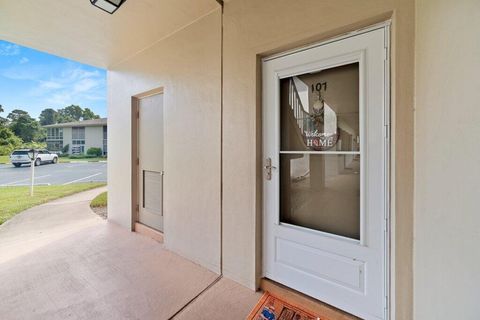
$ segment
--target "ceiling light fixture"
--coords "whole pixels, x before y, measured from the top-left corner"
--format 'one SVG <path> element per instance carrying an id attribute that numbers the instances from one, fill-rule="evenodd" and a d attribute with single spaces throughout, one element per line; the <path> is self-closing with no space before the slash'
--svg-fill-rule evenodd
<path id="1" fill-rule="evenodd" d="M 124 4 L 126 0 L 90 0 L 91 4 L 99 8 L 108 13 L 113 14 L 119 7 Z"/>

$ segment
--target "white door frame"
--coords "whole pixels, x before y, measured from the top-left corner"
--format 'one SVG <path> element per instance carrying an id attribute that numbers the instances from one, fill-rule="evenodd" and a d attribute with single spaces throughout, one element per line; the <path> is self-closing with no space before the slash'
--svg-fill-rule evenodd
<path id="1" fill-rule="evenodd" d="M 384 242 L 385 254 L 384 252 L 385 288 L 384 319 L 394 319 L 394 287 L 395 283 L 392 274 L 394 274 L 393 265 L 394 257 L 393 257 L 395 245 L 393 236 L 394 234 L 394 227 L 390 202 L 390 184 L 391 138 L 390 129 L 391 125 L 390 108 L 390 59 L 389 55 L 390 45 L 390 20 L 382 23 L 359 30 L 322 42 L 267 57 L 261 60 L 264 62 L 281 57 L 310 49 L 355 36 L 375 30 L 380 29 L 384 29 L 385 39 L 384 47 L 385 49 L 385 57 L 384 62 L 385 66 L 384 83 L 384 146 L 385 153 L 384 158 L 384 188 L 383 192 L 384 198 L 385 237 Z M 264 200 L 263 204 L 264 236 L 267 218 L 265 216 L 266 209 Z M 262 276 L 266 277 L 265 258 L 262 272 Z M 267 249 L 264 240 L 263 245 L 264 256 Z M 264 160 L 265 158 L 265 146 L 264 144 Z M 263 136 L 267 134 L 264 129 Z M 264 198 L 265 196 L 265 183 L 264 185 Z M 264 118 L 265 116 L 265 106 L 264 108 Z"/>
<path id="2" fill-rule="evenodd" d="M 154 95 L 165 94 L 165 91 L 164 87 L 159 87 L 137 94 L 131 97 L 131 134 L 130 132 L 131 140 L 131 151 L 130 149 L 131 157 L 131 196 L 130 194 L 131 202 L 131 231 L 134 231 L 144 233 L 153 238 L 163 242 L 163 232 L 159 232 L 147 226 L 148 231 L 145 231 L 145 228 L 139 228 L 139 208 L 140 204 L 139 191 L 139 158 L 138 154 L 139 148 L 138 144 L 139 128 L 139 114 L 140 100 Z M 163 163 L 165 166 L 165 152 L 163 152 Z M 164 138 L 165 136 L 165 126 L 162 124 Z M 165 200 L 163 197 L 163 209 Z M 165 122 L 165 112 L 164 114 L 164 124 Z M 162 229 L 166 229 L 164 225 Z M 163 214 L 165 217 L 165 210 Z"/>

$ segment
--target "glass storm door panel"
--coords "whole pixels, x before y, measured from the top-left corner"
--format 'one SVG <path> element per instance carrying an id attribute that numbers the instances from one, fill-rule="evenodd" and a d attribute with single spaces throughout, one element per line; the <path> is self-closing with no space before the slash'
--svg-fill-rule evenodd
<path id="1" fill-rule="evenodd" d="M 280 80 L 280 221 L 286 223 L 360 240 L 360 163 L 359 100 L 359 63 L 355 62 L 318 71 L 285 78 Z"/>
<path id="2" fill-rule="evenodd" d="M 163 123 L 163 94 L 157 94 L 143 98 L 139 101 L 138 134 L 138 157 L 139 161 L 138 168 L 138 203 L 138 222 L 148 226 L 159 231 L 163 231 L 163 172 L 164 146 Z"/>
<path id="3" fill-rule="evenodd" d="M 386 237 L 386 153 L 388 141 L 385 136 L 387 114 L 385 101 L 386 68 L 385 43 L 387 28 L 380 28 L 358 35 L 263 61 L 263 124 L 265 168 L 264 193 L 264 276 L 272 279 L 365 319 L 386 319 Z"/>

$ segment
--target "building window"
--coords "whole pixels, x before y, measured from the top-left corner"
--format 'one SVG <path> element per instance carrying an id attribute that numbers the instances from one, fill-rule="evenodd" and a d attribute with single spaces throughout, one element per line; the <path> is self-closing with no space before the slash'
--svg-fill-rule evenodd
<path id="1" fill-rule="evenodd" d="M 103 126 L 103 155 L 106 156 L 108 151 L 107 150 L 107 140 L 108 142 L 107 135 L 107 126 Z"/>
<path id="2" fill-rule="evenodd" d="M 72 140 L 85 140 L 85 127 L 72 127 Z"/>
<path id="3" fill-rule="evenodd" d="M 72 154 L 84 154 L 85 150 L 85 127 L 72 127 Z"/>
<path id="4" fill-rule="evenodd" d="M 47 149 L 50 151 L 62 151 L 63 147 L 63 141 L 61 140 L 57 140 L 59 141 L 47 141 Z"/>
<path id="5" fill-rule="evenodd" d="M 61 151 L 63 147 L 63 128 L 48 128 L 47 131 L 47 136 L 46 140 L 47 144 L 47 148 L 52 151 Z"/>
<path id="6" fill-rule="evenodd" d="M 48 128 L 47 131 L 47 140 L 63 140 L 63 128 Z"/>

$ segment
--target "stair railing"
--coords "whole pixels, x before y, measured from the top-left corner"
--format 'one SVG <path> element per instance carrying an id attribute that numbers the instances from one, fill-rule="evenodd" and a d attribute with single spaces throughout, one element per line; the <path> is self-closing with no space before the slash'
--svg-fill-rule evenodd
<path id="1" fill-rule="evenodd" d="M 308 112 L 306 112 L 302 103 L 297 89 L 293 80 L 294 79 L 290 79 L 289 84 L 289 103 L 293 112 L 294 117 L 298 127 L 303 137 L 305 134 L 305 132 L 312 130 L 312 123 Z"/>

